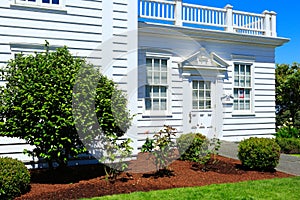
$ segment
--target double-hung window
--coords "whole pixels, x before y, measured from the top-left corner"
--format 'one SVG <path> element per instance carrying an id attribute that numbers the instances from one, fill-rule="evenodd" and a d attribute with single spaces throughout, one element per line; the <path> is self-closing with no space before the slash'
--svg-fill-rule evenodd
<path id="1" fill-rule="evenodd" d="M 210 109 L 211 109 L 211 82 L 209 81 L 205 81 L 193 80 L 192 83 L 192 93 L 193 93 L 192 97 L 192 101 L 193 109 L 197 110 Z"/>
<path id="2" fill-rule="evenodd" d="M 234 67 L 234 110 L 243 111 L 251 111 L 252 86 L 252 82 L 251 65 L 249 64 L 235 64 Z"/>
<path id="3" fill-rule="evenodd" d="M 148 111 L 166 111 L 168 107 L 167 102 L 168 94 L 168 69 L 167 65 L 168 61 L 166 58 L 146 58 L 146 76 L 145 97 L 145 109 Z"/>

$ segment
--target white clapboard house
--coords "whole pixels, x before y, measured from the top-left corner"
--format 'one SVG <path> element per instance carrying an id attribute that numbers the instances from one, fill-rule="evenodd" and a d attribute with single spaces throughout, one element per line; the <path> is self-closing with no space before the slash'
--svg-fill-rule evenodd
<path id="1" fill-rule="evenodd" d="M 184 0 L 22 0 L 0 0 L 0 65 L 5 66 L 8 60 L 14 58 L 15 54 L 20 52 L 27 53 L 42 51 L 46 39 L 53 48 L 66 45 L 75 56 L 84 57 L 90 62 L 101 67 L 103 72 L 114 80 L 127 94 L 129 101 L 128 107 L 134 116 L 133 125 L 126 135 L 132 138 L 136 151 L 143 143 L 146 137 L 161 129 L 165 125 L 170 125 L 176 128 L 179 134 L 193 132 L 230 141 L 239 141 L 250 136 L 271 137 L 275 132 L 275 48 L 284 44 L 288 39 L 276 36 L 276 13 L 265 10 L 261 13 L 252 13 L 234 10 L 232 5 L 226 5 L 223 9 L 185 3 Z M 33 159 L 21 154 L 24 148 L 33 148 L 18 139 L 1 137 L 0 142 L 0 156 L 9 156 L 28 161 Z M 5 84 L 4 79 L 0 84 Z"/>

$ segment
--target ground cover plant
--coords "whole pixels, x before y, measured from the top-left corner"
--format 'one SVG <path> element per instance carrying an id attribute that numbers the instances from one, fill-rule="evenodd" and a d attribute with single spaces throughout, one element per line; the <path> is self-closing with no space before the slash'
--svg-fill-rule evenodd
<path id="1" fill-rule="evenodd" d="M 296 192 L 300 186 L 300 177 L 295 177 L 293 178 L 287 178 L 266 180 L 250 181 L 242 182 L 238 183 L 220 184 L 215 184 L 207 186 L 199 187 L 179 188 L 166 190 L 145 192 L 137 192 L 129 194 L 125 194 L 109 196 L 94 198 L 90 198 L 93 200 L 120 200 L 133 199 L 137 200 L 158 199 L 170 199 L 174 200 L 191 199 L 200 199 L 209 200 L 213 199 L 217 200 L 230 199 L 248 199 L 250 200 L 259 199 L 263 200 L 268 199 L 280 200 L 285 199 L 296 200 L 300 198 L 300 194 Z"/>

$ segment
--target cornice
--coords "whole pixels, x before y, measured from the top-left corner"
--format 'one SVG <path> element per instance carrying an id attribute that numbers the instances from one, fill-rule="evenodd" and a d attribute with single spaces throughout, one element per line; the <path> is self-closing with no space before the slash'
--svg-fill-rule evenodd
<path id="1" fill-rule="evenodd" d="M 227 32 L 219 30 L 211 30 L 199 28 L 187 27 L 179 27 L 174 25 L 139 22 L 139 28 L 138 33 L 144 35 L 154 35 L 158 37 L 176 38 L 181 39 L 189 38 L 193 39 L 197 41 L 210 41 L 224 43 L 224 42 L 229 43 L 238 43 L 246 45 L 252 45 L 256 46 L 259 45 L 267 46 L 275 48 L 281 46 L 285 43 L 291 39 L 279 37 L 271 37 L 256 35 L 250 35 L 238 33 Z"/>

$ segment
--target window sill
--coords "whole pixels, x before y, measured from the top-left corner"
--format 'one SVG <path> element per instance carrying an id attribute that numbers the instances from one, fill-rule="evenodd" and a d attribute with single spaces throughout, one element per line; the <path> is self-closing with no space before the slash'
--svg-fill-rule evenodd
<path id="1" fill-rule="evenodd" d="M 169 118 L 173 116 L 167 111 L 146 111 L 142 114 L 142 118 Z"/>
<path id="2" fill-rule="evenodd" d="M 210 109 L 192 109 L 191 112 L 211 112 L 214 110 Z"/>
<path id="3" fill-rule="evenodd" d="M 232 113 L 232 117 L 245 116 L 255 116 L 255 113 L 249 112 L 237 112 L 239 111 Z"/>
<path id="4" fill-rule="evenodd" d="M 67 10 L 65 6 L 61 5 L 39 5 L 24 3 L 16 3 L 15 2 L 11 3 L 11 5 L 12 7 L 27 8 L 39 9 L 50 10 L 61 11 L 66 12 Z"/>

